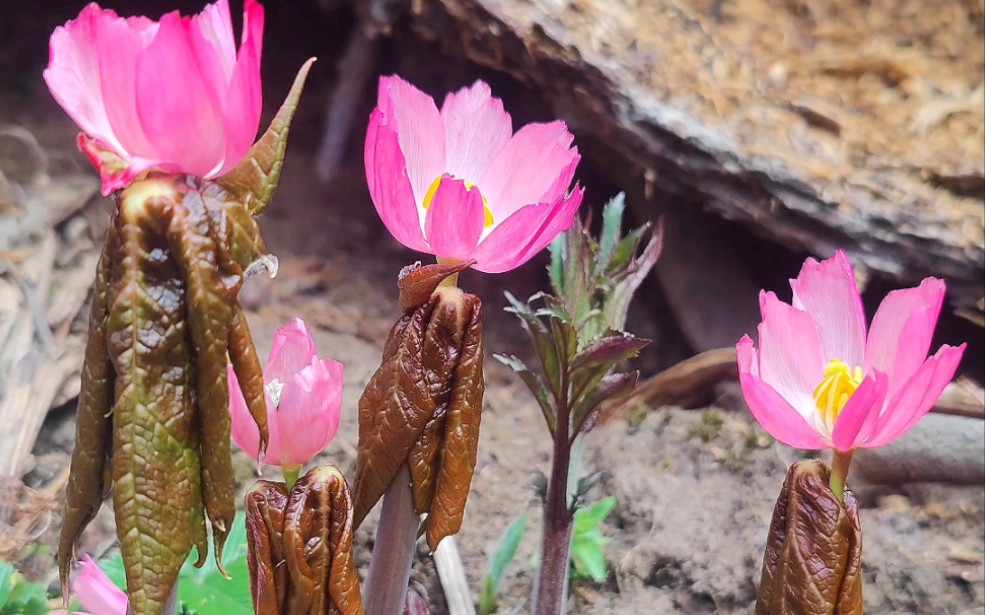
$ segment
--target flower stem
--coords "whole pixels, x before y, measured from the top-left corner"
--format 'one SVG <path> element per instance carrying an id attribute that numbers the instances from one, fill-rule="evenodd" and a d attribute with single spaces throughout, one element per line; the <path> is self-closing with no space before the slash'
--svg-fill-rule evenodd
<path id="1" fill-rule="evenodd" d="M 400 468 L 383 497 L 381 515 L 366 581 L 364 594 L 366 615 L 401 615 L 403 612 L 419 528 L 419 517 L 414 509 L 409 470 L 405 462 Z"/>
<path id="2" fill-rule="evenodd" d="M 540 567 L 536 583 L 534 609 L 535 615 L 561 615 L 566 612 L 573 513 L 569 506 L 568 481 L 571 459 L 571 441 L 569 437 L 569 408 L 560 407 L 557 414 L 557 426 L 554 436 L 554 446 L 552 467 L 544 509 L 544 525 Z"/>
<path id="3" fill-rule="evenodd" d="M 840 502 L 844 502 L 844 490 L 847 479 L 854 450 L 843 452 L 834 449 L 833 453 L 832 464 L 829 481 L 829 486 Z"/>
<path id="4" fill-rule="evenodd" d="M 290 492 L 293 487 L 298 480 L 303 466 L 284 464 L 281 468 L 285 484 L 288 492 Z"/>
<path id="5" fill-rule="evenodd" d="M 459 278 L 459 273 L 454 273 L 443 280 L 438 286 L 451 287 L 457 287 Z M 446 264 L 458 262 L 458 259 L 447 259 L 439 257 L 436 259 L 439 264 Z"/>

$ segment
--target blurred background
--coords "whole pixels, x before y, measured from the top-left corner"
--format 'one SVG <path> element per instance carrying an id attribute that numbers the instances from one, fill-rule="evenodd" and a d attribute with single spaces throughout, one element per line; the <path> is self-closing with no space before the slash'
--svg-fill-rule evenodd
<path id="1" fill-rule="evenodd" d="M 587 189 L 583 215 L 592 216 L 619 191 L 626 194 L 633 226 L 663 218 L 664 254 L 630 311 L 629 331 L 655 340 L 638 361 L 643 389 L 633 403 L 612 409 L 586 442 L 585 471 L 606 470 L 594 496 L 615 495 L 619 504 L 606 523 L 608 581 L 575 583 L 577 613 L 751 613 L 770 511 L 787 465 L 806 454 L 775 443 L 752 423 L 736 389 L 733 344 L 758 324 L 758 290 L 766 288 L 789 300 L 788 282 L 808 256 L 823 258 L 842 248 L 854 261 L 870 317 L 886 292 L 934 275 L 946 279 L 949 291 L 934 345 L 968 343 L 960 378 L 910 438 L 859 459 L 853 472 L 866 531 L 866 608 L 873 613 L 985 613 L 985 396 L 985 8 L 984 0 L 784 0 L 268 0 L 263 62 L 265 127 L 306 57 L 318 57 L 294 124 L 282 187 L 260 225 L 282 269 L 276 281 L 251 281 L 242 295 L 263 357 L 274 329 L 298 314 L 316 329 L 319 350 L 347 363 L 343 429 L 323 457 L 348 470 L 354 461 L 356 399 L 379 359 L 380 346 L 396 316 L 395 272 L 421 257 L 396 244 L 379 221 L 365 187 L 361 149 L 379 75 L 397 73 L 436 97 L 483 78 L 502 99 L 515 124 L 564 119 L 583 157 L 576 177 Z M 74 147 L 75 127 L 49 95 L 42 80 L 50 31 L 78 14 L 82 1 L 0 2 L 0 478 L 0 554 L 40 581 L 54 579 L 52 550 L 74 431 L 73 419 L 89 286 L 110 203 L 98 195 L 98 177 Z M 532 501 L 532 474 L 548 470 L 549 437 L 535 404 L 509 371 L 489 359 L 480 461 L 459 543 L 467 577 L 477 591 L 489 555 L 506 525 Z M 504 307 L 504 289 L 522 298 L 547 287 L 546 253 L 512 273 L 497 276 L 468 272 L 461 283 L 484 298 L 490 351 L 529 355 L 525 337 Z M 504 585 L 504 607 L 526 608 L 537 519 Z M 101 4 L 125 15 L 199 12 L 202 0 L 118 0 Z M 113 545 L 111 517 L 105 509 L 83 545 L 97 555 Z M 445 613 L 442 589 L 425 557 L 417 569 L 435 613 Z M 239 463 L 245 485 L 253 471 L 244 456 Z M 230 0 L 237 23 L 242 4 Z"/>

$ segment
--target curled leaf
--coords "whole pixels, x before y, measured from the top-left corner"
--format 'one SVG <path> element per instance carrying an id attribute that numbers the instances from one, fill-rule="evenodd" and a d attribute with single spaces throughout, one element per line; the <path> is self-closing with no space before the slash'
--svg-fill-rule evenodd
<path id="1" fill-rule="evenodd" d="M 475 263 L 475 259 L 471 260 L 452 263 L 441 263 L 429 265 L 412 267 L 402 272 L 398 280 L 399 297 L 398 302 L 401 310 L 407 313 L 427 302 L 437 287 L 447 278 L 466 269 Z"/>
<path id="2" fill-rule="evenodd" d="M 250 489 L 245 498 L 246 527 L 248 548 L 247 561 L 250 577 L 251 598 L 256 615 L 280 615 L 282 606 L 286 603 L 288 587 L 288 574 L 283 542 L 284 514 L 287 508 L 288 494 L 285 484 L 260 480 Z"/>
<path id="3" fill-rule="evenodd" d="M 68 576 L 75 559 L 75 543 L 84 529 L 95 516 L 102 502 L 105 490 L 103 483 L 112 448 L 112 428 L 111 407 L 113 398 L 114 374 L 108 351 L 106 335 L 107 304 L 114 256 L 119 249 L 115 228 L 110 227 L 98 262 L 89 321 L 89 334 L 86 344 L 76 423 L 76 443 L 72 453 L 71 472 L 66 488 L 64 513 L 59 542 L 59 569 L 63 598 L 67 607 L 69 585 Z"/>
<path id="4" fill-rule="evenodd" d="M 251 594 L 256 615 L 362 615 L 363 610 L 355 559 L 352 550 L 353 531 L 351 498 L 345 479 L 335 467 L 326 466 L 312 469 L 296 483 L 289 493 L 283 483 L 259 481 L 245 497 Z"/>
<path id="5" fill-rule="evenodd" d="M 821 461 L 812 460 L 798 462 L 791 466 L 774 510 L 765 552 L 756 615 L 798 615 L 804 613 L 838 615 L 862 615 L 861 536 L 857 503 L 852 492 L 845 488 L 843 504 L 829 488 L 829 470 Z"/>
<path id="6" fill-rule="evenodd" d="M 430 295 L 394 326 L 385 346 L 382 363 L 367 386 L 359 403 L 359 448 L 354 493 L 355 521 L 358 526 L 383 494 L 405 462 L 409 466 L 415 511 L 429 516 L 423 529 L 433 550 L 444 536 L 454 534 L 460 527 L 476 461 L 483 391 L 481 301 L 457 288 L 438 285 L 462 264 L 418 268 L 402 278 L 402 307 L 421 300 L 418 293 L 428 289 Z"/>

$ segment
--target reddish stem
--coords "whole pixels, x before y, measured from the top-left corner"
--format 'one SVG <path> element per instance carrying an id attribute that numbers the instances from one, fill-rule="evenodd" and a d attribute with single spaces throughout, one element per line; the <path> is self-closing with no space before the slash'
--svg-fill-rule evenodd
<path id="1" fill-rule="evenodd" d="M 366 615 L 399 615 L 403 613 L 411 570 L 414 558 L 420 518 L 414 510 L 413 497 L 410 485 L 410 474 L 407 465 L 402 464 L 383 497 L 381 514 L 364 590 L 365 611 Z"/>

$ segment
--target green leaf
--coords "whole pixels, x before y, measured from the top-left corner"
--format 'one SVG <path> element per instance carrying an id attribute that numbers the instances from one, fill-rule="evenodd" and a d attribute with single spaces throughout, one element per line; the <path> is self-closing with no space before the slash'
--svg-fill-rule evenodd
<path id="1" fill-rule="evenodd" d="M 600 544 L 593 541 L 583 540 L 572 545 L 572 565 L 575 578 L 590 578 L 597 583 L 605 582 L 607 576 L 606 565 L 603 552 Z"/>
<path id="2" fill-rule="evenodd" d="M 0 592 L 4 601 L 0 605 L 0 615 L 48 615 L 47 596 L 44 588 L 37 584 L 26 581 L 9 564 L 4 563 L 0 565 L 0 574 L 4 577 L 0 584 Z"/>
<path id="3" fill-rule="evenodd" d="M 527 518 L 527 511 L 524 511 L 506 528 L 498 546 L 489 563 L 489 569 L 484 584 L 479 607 L 480 615 L 490 615 L 497 610 L 496 595 L 504 573 L 507 566 L 515 557 L 526 530 Z"/>
<path id="4" fill-rule="evenodd" d="M 549 245 L 549 250 L 551 259 L 548 270 L 549 274 L 550 282 L 555 293 L 559 295 L 564 295 L 564 273 L 565 251 L 565 238 L 563 233 L 556 237 Z"/>
<path id="5" fill-rule="evenodd" d="M 12 588 L 15 571 L 12 565 L 4 561 L 0 561 L 0 607 L 6 604 Z"/>
<path id="6" fill-rule="evenodd" d="M 607 496 L 586 507 L 576 510 L 574 517 L 574 527 L 573 531 L 576 537 L 593 529 L 603 522 L 614 509 L 617 502 L 615 496 Z"/>
<path id="7" fill-rule="evenodd" d="M 624 193 L 619 193 L 606 204 L 603 211 L 603 225 L 600 238 L 598 261 L 598 269 L 602 271 L 606 270 L 619 238 L 623 216 L 626 205 Z"/>

